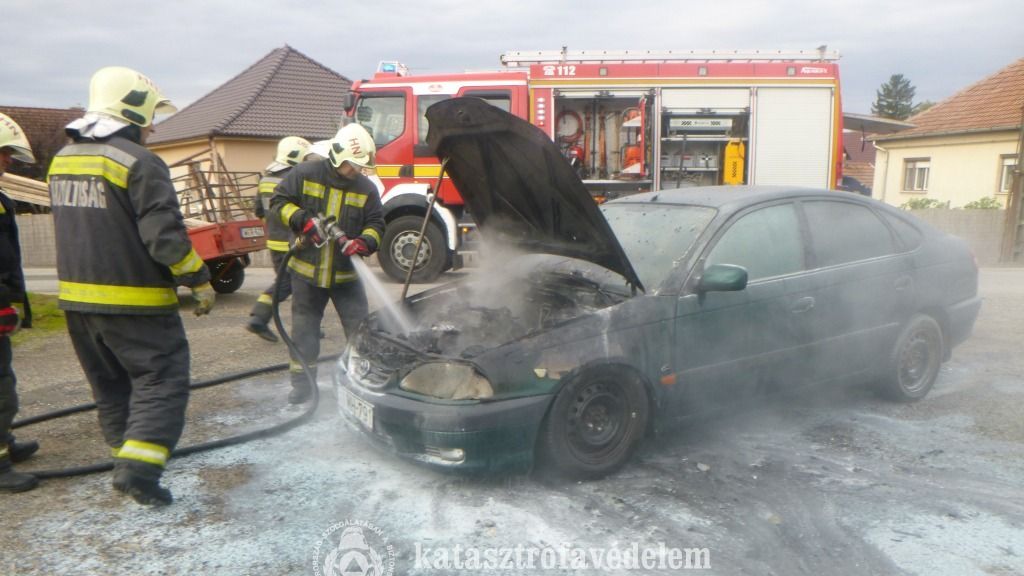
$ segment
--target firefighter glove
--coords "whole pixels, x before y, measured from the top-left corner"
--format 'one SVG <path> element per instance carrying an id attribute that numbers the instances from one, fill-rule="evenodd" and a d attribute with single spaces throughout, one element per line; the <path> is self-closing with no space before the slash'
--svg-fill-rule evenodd
<path id="1" fill-rule="evenodd" d="M 215 291 L 209 282 L 192 287 L 192 296 L 196 303 L 194 314 L 200 316 L 208 314 L 215 304 Z"/>
<path id="2" fill-rule="evenodd" d="M 0 337 L 10 336 L 16 332 L 20 326 L 20 317 L 17 310 L 12 306 L 8 306 L 4 308 L 0 308 Z"/>
<path id="3" fill-rule="evenodd" d="M 366 242 L 360 237 L 350 239 L 345 242 L 342 248 L 343 255 L 350 257 L 354 255 L 367 256 L 371 253 Z"/>
<path id="4" fill-rule="evenodd" d="M 316 217 L 312 217 L 307 219 L 303 225 L 301 232 L 302 236 L 308 239 L 313 245 L 320 246 L 324 245 L 323 230 L 320 219 Z"/>

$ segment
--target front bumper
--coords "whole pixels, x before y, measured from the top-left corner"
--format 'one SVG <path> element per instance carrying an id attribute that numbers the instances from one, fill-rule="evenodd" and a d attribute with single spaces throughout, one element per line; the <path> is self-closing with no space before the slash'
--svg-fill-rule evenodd
<path id="1" fill-rule="evenodd" d="M 404 395 L 371 390 L 359 384 L 342 368 L 337 367 L 333 377 L 338 400 L 338 409 L 348 422 L 372 439 L 389 447 L 401 456 L 434 466 L 465 471 L 526 471 L 532 466 L 535 442 L 545 414 L 553 396 L 545 395 L 481 402 L 462 402 L 412 398 Z"/>

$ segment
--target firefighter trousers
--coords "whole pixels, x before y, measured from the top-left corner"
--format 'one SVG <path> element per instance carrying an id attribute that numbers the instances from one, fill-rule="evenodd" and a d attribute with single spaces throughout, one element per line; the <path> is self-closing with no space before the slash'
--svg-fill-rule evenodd
<path id="1" fill-rule="evenodd" d="M 328 300 L 332 302 L 342 324 L 347 339 L 353 335 L 368 312 L 367 299 L 363 285 L 359 280 L 338 284 L 329 289 L 316 287 L 301 278 L 295 278 L 292 284 L 293 295 L 292 306 L 292 339 L 303 358 L 310 366 L 314 380 L 316 379 L 316 361 L 319 355 L 320 345 L 320 329 L 324 311 Z M 291 379 L 293 386 L 305 388 L 308 384 L 299 361 L 293 356 L 290 363 Z"/>
<path id="2" fill-rule="evenodd" d="M 272 308 L 273 296 L 275 288 L 279 290 L 279 301 L 284 302 L 292 293 L 292 279 L 289 271 L 285 270 L 259 297 L 250 313 L 252 324 L 268 325 L 272 316 Z M 278 272 L 287 252 L 271 251 L 271 257 L 274 270 Z"/>
<path id="3" fill-rule="evenodd" d="M 177 313 L 158 315 L 124 315 L 87 313 L 67 311 L 66 316 L 68 329 L 74 348 L 91 387 L 97 405 L 99 422 L 105 441 L 113 450 L 116 467 L 128 468 L 141 475 L 158 478 L 182 433 L 189 394 L 190 363 L 189 348 L 181 318 Z"/>
<path id="4" fill-rule="evenodd" d="M 9 337 L 4 336 L 0 338 L 0 460 L 6 456 L 11 426 L 19 407 L 16 389 L 16 378 L 12 366 L 12 346 Z"/>

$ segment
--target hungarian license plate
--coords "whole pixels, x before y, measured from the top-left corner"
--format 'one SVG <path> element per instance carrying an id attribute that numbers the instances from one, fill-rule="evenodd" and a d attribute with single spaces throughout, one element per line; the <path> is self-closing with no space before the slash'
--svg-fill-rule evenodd
<path id="1" fill-rule="evenodd" d="M 358 398 L 350 392 L 345 391 L 345 406 L 346 410 L 364 425 L 371 430 L 373 429 L 373 422 L 374 418 L 373 409 L 373 405 Z"/>
<path id="2" fill-rule="evenodd" d="M 253 238 L 259 238 L 264 236 L 265 232 L 263 227 L 257 227 L 245 227 L 241 228 L 241 237 L 246 239 Z"/>

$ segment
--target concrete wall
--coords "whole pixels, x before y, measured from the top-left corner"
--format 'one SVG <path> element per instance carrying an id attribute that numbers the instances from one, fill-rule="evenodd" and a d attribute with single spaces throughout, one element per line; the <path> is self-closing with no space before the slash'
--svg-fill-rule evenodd
<path id="1" fill-rule="evenodd" d="M 997 198 L 1005 208 L 1006 195 L 999 191 L 1003 156 L 1016 156 L 1017 132 L 1007 131 L 982 134 L 937 137 L 903 140 L 878 141 L 879 150 L 876 156 L 873 192 L 873 197 L 897 207 L 914 198 L 928 198 L 950 203 L 953 209 L 985 197 Z M 930 165 L 927 191 L 908 192 L 903 190 L 904 167 L 906 159 L 922 159 L 928 158 Z"/>
<path id="2" fill-rule="evenodd" d="M 23 267 L 56 267 L 56 253 L 53 220 L 50 214 L 36 215 L 18 214 L 17 221 L 22 252 Z"/>
<path id="3" fill-rule="evenodd" d="M 1005 210 L 983 209 L 956 209 L 934 208 L 936 209 L 915 210 L 911 213 L 945 232 L 962 238 L 968 242 L 980 265 L 991 265 L 999 263 L 1006 214 Z"/>

